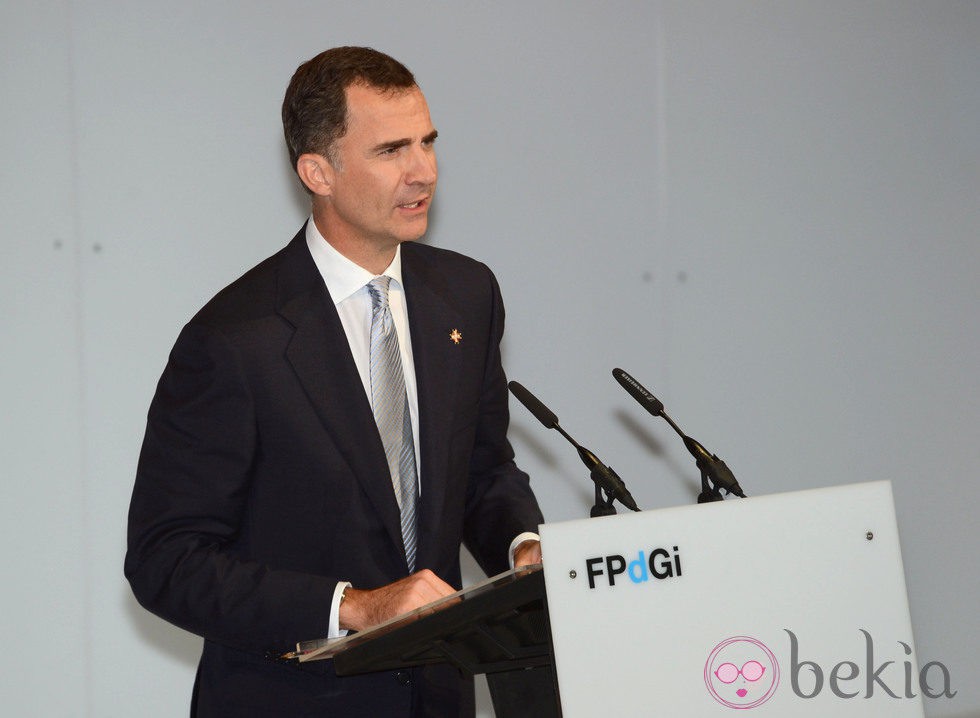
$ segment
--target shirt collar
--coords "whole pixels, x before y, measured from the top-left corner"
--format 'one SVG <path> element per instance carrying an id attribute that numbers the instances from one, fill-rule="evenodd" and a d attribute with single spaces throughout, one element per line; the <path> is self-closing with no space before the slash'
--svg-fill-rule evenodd
<path id="1" fill-rule="evenodd" d="M 311 215 L 306 226 L 306 239 L 308 248 L 336 306 L 361 289 L 377 276 L 350 260 L 334 248 L 319 232 Z M 391 263 L 381 274 L 391 277 L 399 287 L 403 287 L 401 268 L 400 244 Z"/>

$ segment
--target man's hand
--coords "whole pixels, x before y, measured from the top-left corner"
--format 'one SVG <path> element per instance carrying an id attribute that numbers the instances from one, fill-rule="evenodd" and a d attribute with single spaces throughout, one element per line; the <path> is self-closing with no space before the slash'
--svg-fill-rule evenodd
<path id="1" fill-rule="evenodd" d="M 429 569 L 424 569 L 395 582 L 372 590 L 361 590 L 350 587 L 345 590 L 339 611 L 339 623 L 341 628 L 356 631 L 361 631 L 384 622 L 394 617 L 413 610 L 455 592 L 454 588 L 442 580 Z"/>
<path id="2" fill-rule="evenodd" d="M 528 540 L 520 543 L 514 551 L 514 564 L 515 568 L 527 565 L 542 563 L 542 558 L 540 541 L 536 540 Z"/>

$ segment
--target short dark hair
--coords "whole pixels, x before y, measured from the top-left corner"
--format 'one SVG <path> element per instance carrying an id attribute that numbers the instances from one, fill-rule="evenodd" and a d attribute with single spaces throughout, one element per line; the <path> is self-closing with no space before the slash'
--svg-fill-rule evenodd
<path id="1" fill-rule="evenodd" d="M 283 127 L 290 160 L 295 171 L 299 155 L 313 153 L 323 155 L 335 165 L 334 143 L 347 132 L 348 112 L 345 90 L 351 85 L 362 84 L 384 91 L 408 90 L 416 86 L 414 75 L 401 63 L 389 56 L 371 48 L 346 46 L 329 49 L 300 65 L 295 72 L 286 91 L 282 107 Z"/>

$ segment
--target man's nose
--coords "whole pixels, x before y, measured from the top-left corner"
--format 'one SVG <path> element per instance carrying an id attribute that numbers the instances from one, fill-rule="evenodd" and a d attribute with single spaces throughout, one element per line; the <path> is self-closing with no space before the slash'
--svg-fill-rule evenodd
<path id="1" fill-rule="evenodd" d="M 435 153 L 433 149 L 424 147 L 417 147 L 410 153 L 409 166 L 406 172 L 406 182 L 410 184 L 423 184 L 432 185 L 436 183 L 438 173 Z"/>

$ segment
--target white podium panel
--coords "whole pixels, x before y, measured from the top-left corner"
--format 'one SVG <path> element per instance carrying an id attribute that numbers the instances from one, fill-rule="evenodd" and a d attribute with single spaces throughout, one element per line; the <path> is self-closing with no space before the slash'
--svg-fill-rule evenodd
<path id="1" fill-rule="evenodd" d="M 545 580 L 564 718 L 659 716 L 674 718 L 731 715 L 735 709 L 761 716 L 921 718 L 923 709 L 890 482 L 876 482 L 542 525 Z"/>

